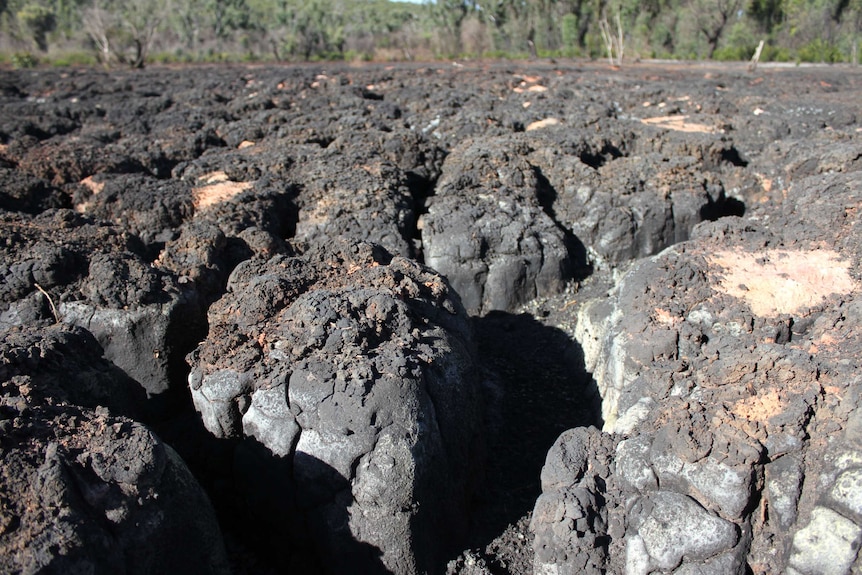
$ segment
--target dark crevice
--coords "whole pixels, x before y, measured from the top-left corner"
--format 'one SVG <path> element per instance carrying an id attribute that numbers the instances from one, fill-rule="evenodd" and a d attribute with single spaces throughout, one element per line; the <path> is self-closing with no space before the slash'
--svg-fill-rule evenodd
<path id="1" fill-rule="evenodd" d="M 482 317 L 474 317 L 473 322 L 480 358 L 494 378 L 499 396 L 497 411 L 491 418 L 496 423 L 489 431 L 487 477 L 473 509 L 473 527 L 469 543 L 472 548 L 483 548 L 507 528 L 532 510 L 541 492 L 540 474 L 548 451 L 562 432 L 575 427 L 601 426 L 601 399 L 591 374 L 586 370 L 582 347 L 562 330 L 544 324 L 530 315 L 493 311 Z"/>
<path id="2" fill-rule="evenodd" d="M 721 218 L 734 216 L 741 217 L 745 214 L 746 208 L 744 202 L 732 197 L 727 197 L 723 190 L 719 195 L 717 199 L 713 199 L 712 196 L 708 196 L 708 202 L 700 208 L 700 214 L 701 221 L 715 221 Z"/>
<path id="3" fill-rule="evenodd" d="M 554 207 L 558 195 L 556 190 L 538 167 L 533 167 L 538 182 L 537 199 L 542 209 L 563 234 L 565 247 L 569 256 L 570 264 L 569 276 L 564 278 L 580 281 L 591 275 L 593 270 L 588 261 L 586 246 L 573 232 L 558 220 Z"/>
<path id="4" fill-rule="evenodd" d="M 407 172 L 407 185 L 412 197 L 413 205 L 413 220 L 406 239 L 411 244 L 411 256 L 417 261 L 424 264 L 425 263 L 422 239 L 422 230 L 419 222 L 421 217 L 428 213 L 427 199 L 434 195 L 436 179 L 428 178 L 414 172 Z"/>
<path id="5" fill-rule="evenodd" d="M 743 158 L 735 147 L 731 147 L 731 148 L 723 150 L 721 153 L 721 160 L 734 166 L 739 167 L 748 167 L 748 161 Z"/>
<path id="6" fill-rule="evenodd" d="M 357 95 L 364 99 L 369 100 L 376 101 L 380 101 L 384 100 L 384 95 L 374 92 L 366 88 L 360 88 Z"/>
<path id="7" fill-rule="evenodd" d="M 305 144 L 317 145 L 324 149 L 327 148 L 334 142 L 335 138 L 326 136 L 315 136 L 309 138 L 305 140 Z"/>
<path id="8" fill-rule="evenodd" d="M 148 174 L 155 178 L 162 180 L 168 180 L 172 178 L 174 168 L 181 162 L 163 157 L 153 158 L 145 167 Z"/>
<path id="9" fill-rule="evenodd" d="M 624 156 L 625 154 L 616 146 L 608 142 L 604 142 L 602 148 L 597 151 L 590 149 L 582 151 L 578 155 L 580 160 L 585 164 L 595 169 L 600 168 L 610 161 Z"/>

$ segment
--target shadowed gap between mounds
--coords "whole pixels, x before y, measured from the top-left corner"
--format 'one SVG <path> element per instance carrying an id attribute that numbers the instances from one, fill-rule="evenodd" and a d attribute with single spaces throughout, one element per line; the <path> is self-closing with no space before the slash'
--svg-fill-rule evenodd
<path id="1" fill-rule="evenodd" d="M 410 231 L 409 237 L 405 238 L 411 245 L 413 258 L 420 263 L 425 264 L 424 250 L 422 240 L 422 230 L 419 223 L 422 216 L 428 213 L 428 199 L 435 196 L 438 177 L 425 177 L 415 172 L 407 172 L 407 185 L 413 200 L 413 219 Z"/>
<path id="2" fill-rule="evenodd" d="M 424 253 L 422 241 L 422 230 L 419 224 L 420 218 L 428 212 L 427 203 L 428 198 L 432 197 L 435 192 L 436 180 L 424 178 L 414 173 L 407 173 L 407 184 L 413 200 L 413 220 L 409 236 L 407 239 L 411 245 L 413 258 L 424 265 Z"/>
<path id="3" fill-rule="evenodd" d="M 609 161 L 622 157 L 625 155 L 620 149 L 612 144 L 606 142 L 601 149 L 594 153 L 588 150 L 580 153 L 579 158 L 583 163 L 594 169 L 598 169 L 604 165 Z"/>
<path id="4" fill-rule="evenodd" d="M 723 191 L 719 197 L 714 200 L 709 196 L 708 203 L 700 208 L 700 214 L 701 221 L 715 221 L 723 217 L 728 217 L 732 216 L 741 217 L 745 215 L 746 207 L 744 202 L 736 198 L 726 195 Z M 733 146 L 722 151 L 721 156 L 722 161 L 736 167 L 746 167 L 750 164 L 740 153 L 737 147 Z"/>
<path id="5" fill-rule="evenodd" d="M 570 259 L 570 268 L 571 278 L 566 278 L 581 282 L 593 273 L 592 265 L 588 261 L 586 245 L 567 227 L 560 222 L 556 215 L 554 206 L 559 194 L 539 167 L 534 166 L 533 169 L 538 182 L 538 188 L 537 199 L 541 208 L 563 234 L 565 247 Z"/>
<path id="6" fill-rule="evenodd" d="M 708 203 L 702 206 L 699 211 L 701 221 L 715 221 L 721 218 L 734 216 L 739 217 L 745 216 L 746 208 L 745 203 L 735 198 L 722 195 L 718 200 L 708 199 Z"/>
<path id="7" fill-rule="evenodd" d="M 487 480 L 474 505 L 470 547 L 483 547 L 531 510 L 541 492 L 540 477 L 546 454 L 560 434 L 567 429 L 593 425 L 601 428 L 601 401 L 595 381 L 585 367 L 582 347 L 562 330 L 545 325 L 530 315 L 495 311 L 483 317 L 474 317 L 473 321 L 480 357 L 496 384 L 497 396 L 488 399 L 491 409 L 489 426 Z"/>
<path id="8" fill-rule="evenodd" d="M 736 167 L 748 167 L 749 162 L 743 158 L 738 149 L 734 145 L 728 149 L 723 150 L 721 153 L 721 160 L 730 164 Z"/>
<path id="9" fill-rule="evenodd" d="M 296 477 L 317 478 L 325 482 L 344 481 L 347 491 L 350 485 L 331 466 L 308 454 L 298 453 L 292 458 L 278 457 L 254 438 L 232 439 L 216 438 L 204 428 L 197 414 L 193 413 L 156 426 L 157 433 L 180 454 L 213 503 L 235 575 L 276 575 L 282 573 L 362 572 L 371 575 L 386 575 L 390 573 L 381 560 L 382 552 L 372 545 L 356 540 L 350 532 L 348 505 L 339 505 L 338 497 L 330 501 L 317 501 L 315 492 L 306 492 L 304 497 L 297 494 Z M 326 506 L 326 512 L 306 515 L 302 512 L 312 503 Z M 323 555 L 326 548 L 323 540 L 341 551 L 337 557 Z M 337 560 L 337 565 L 326 566 L 321 562 Z"/>

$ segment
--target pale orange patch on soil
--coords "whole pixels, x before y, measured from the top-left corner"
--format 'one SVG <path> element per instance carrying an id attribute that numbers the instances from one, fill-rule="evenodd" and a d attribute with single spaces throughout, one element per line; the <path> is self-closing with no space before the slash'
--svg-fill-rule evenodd
<path id="1" fill-rule="evenodd" d="M 105 185 L 104 183 L 96 182 L 93 178 L 93 176 L 89 176 L 78 183 L 84 186 L 90 190 L 93 195 L 97 195 L 104 189 Z M 84 202 L 74 207 L 78 213 L 87 213 L 91 202 Z"/>
<path id="2" fill-rule="evenodd" d="M 818 340 L 811 343 L 807 349 L 808 353 L 813 355 L 823 351 L 834 350 L 840 342 L 838 340 L 828 333 L 823 333 Z"/>
<path id="3" fill-rule="evenodd" d="M 198 177 L 198 180 L 206 185 L 221 182 L 229 181 L 229 177 L 225 172 L 221 171 L 214 171 L 216 172 L 211 172 Z"/>
<path id="4" fill-rule="evenodd" d="M 753 253 L 722 251 L 707 256 L 708 263 L 721 268 L 721 278 L 714 289 L 745 301 L 756 315 L 766 317 L 796 313 L 823 303 L 828 295 L 851 293 L 859 289 L 859 285 L 848 273 L 849 263 L 841 259 L 839 254 L 830 250 L 794 251 L 777 249 Z"/>
<path id="5" fill-rule="evenodd" d="M 681 319 L 673 315 L 669 311 L 659 308 L 654 308 L 654 314 L 655 320 L 659 323 L 666 326 L 672 326 L 679 322 Z"/>
<path id="6" fill-rule="evenodd" d="M 770 418 L 782 412 L 785 408 L 786 403 L 781 397 L 777 390 L 769 390 L 767 392 L 743 399 L 733 404 L 731 410 L 734 415 L 752 421 L 764 423 Z"/>
<path id="7" fill-rule="evenodd" d="M 714 133 L 718 132 L 716 127 L 688 121 L 689 116 L 685 115 L 674 115 L 670 116 L 664 116 L 640 119 L 642 123 L 676 131 L 695 133 Z"/>
<path id="8" fill-rule="evenodd" d="M 535 76 L 515 75 L 516 79 L 520 80 L 520 83 L 512 89 L 516 94 L 529 93 L 543 93 L 547 91 L 547 87 L 540 84 L 541 78 L 540 76 Z"/>
<path id="9" fill-rule="evenodd" d="M 772 190 L 773 180 L 765 176 L 760 174 L 756 174 L 761 183 L 763 190 L 768 193 Z"/>
<path id="10" fill-rule="evenodd" d="M 515 78 L 520 80 L 525 83 L 531 84 L 535 84 L 541 81 L 541 76 L 519 75 L 515 75 Z"/>
<path id="11" fill-rule="evenodd" d="M 827 333 L 823 333 L 820 338 L 820 344 L 827 346 L 833 346 L 839 342 L 831 335 Z"/>
<path id="12" fill-rule="evenodd" d="M 542 120 L 537 121 L 530 124 L 526 127 L 526 131 L 531 131 L 544 128 L 558 125 L 561 123 L 559 119 L 555 118 L 547 118 Z"/>
<path id="13" fill-rule="evenodd" d="M 371 175 L 378 178 L 382 177 L 382 165 L 379 163 L 375 163 L 373 164 L 366 164 L 359 166 L 362 169 Z"/>
<path id="14" fill-rule="evenodd" d="M 85 178 L 78 183 L 88 188 L 94 195 L 98 195 L 104 189 L 105 185 L 104 183 L 96 182 L 92 176 L 88 176 L 90 177 Z"/>
<path id="15" fill-rule="evenodd" d="M 305 215 L 301 226 L 309 227 L 318 226 L 330 221 L 343 198 L 337 197 L 324 197 L 318 200 L 315 204 L 304 211 Z"/>
<path id="16" fill-rule="evenodd" d="M 223 172 L 213 172 L 198 178 L 204 184 L 193 189 L 193 203 L 196 210 L 201 209 L 227 201 L 239 194 L 251 188 L 253 184 L 250 182 L 236 182 L 230 181 L 227 175 Z"/>

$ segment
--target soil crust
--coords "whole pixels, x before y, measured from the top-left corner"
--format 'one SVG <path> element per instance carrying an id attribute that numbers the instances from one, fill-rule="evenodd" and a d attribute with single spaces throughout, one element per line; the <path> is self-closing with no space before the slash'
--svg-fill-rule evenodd
<path id="1" fill-rule="evenodd" d="M 859 68 L 725 65 L 640 62 L 617 68 L 589 62 L 539 61 L 354 65 L 152 67 L 141 71 L 53 70 L 3 71 L 0 82 L 0 428 L 0 571 L 183 573 L 199 558 L 212 573 L 425 573 L 519 575 L 554 573 L 854 573 L 862 570 L 862 418 L 862 222 L 862 72 Z"/>

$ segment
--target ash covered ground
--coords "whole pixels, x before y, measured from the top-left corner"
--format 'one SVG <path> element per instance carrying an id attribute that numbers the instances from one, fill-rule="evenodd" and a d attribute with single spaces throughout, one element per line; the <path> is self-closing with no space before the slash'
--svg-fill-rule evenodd
<path id="1" fill-rule="evenodd" d="M 593 62 L 532 62 L 152 68 L 142 71 L 47 70 L 3 72 L 0 89 L 0 571 L 11 573 L 427 573 L 515 575 L 562 573 L 679 574 L 854 573 L 862 571 L 862 379 L 862 229 L 858 210 L 862 201 L 862 71 L 856 68 L 635 63 L 616 70 Z"/>

